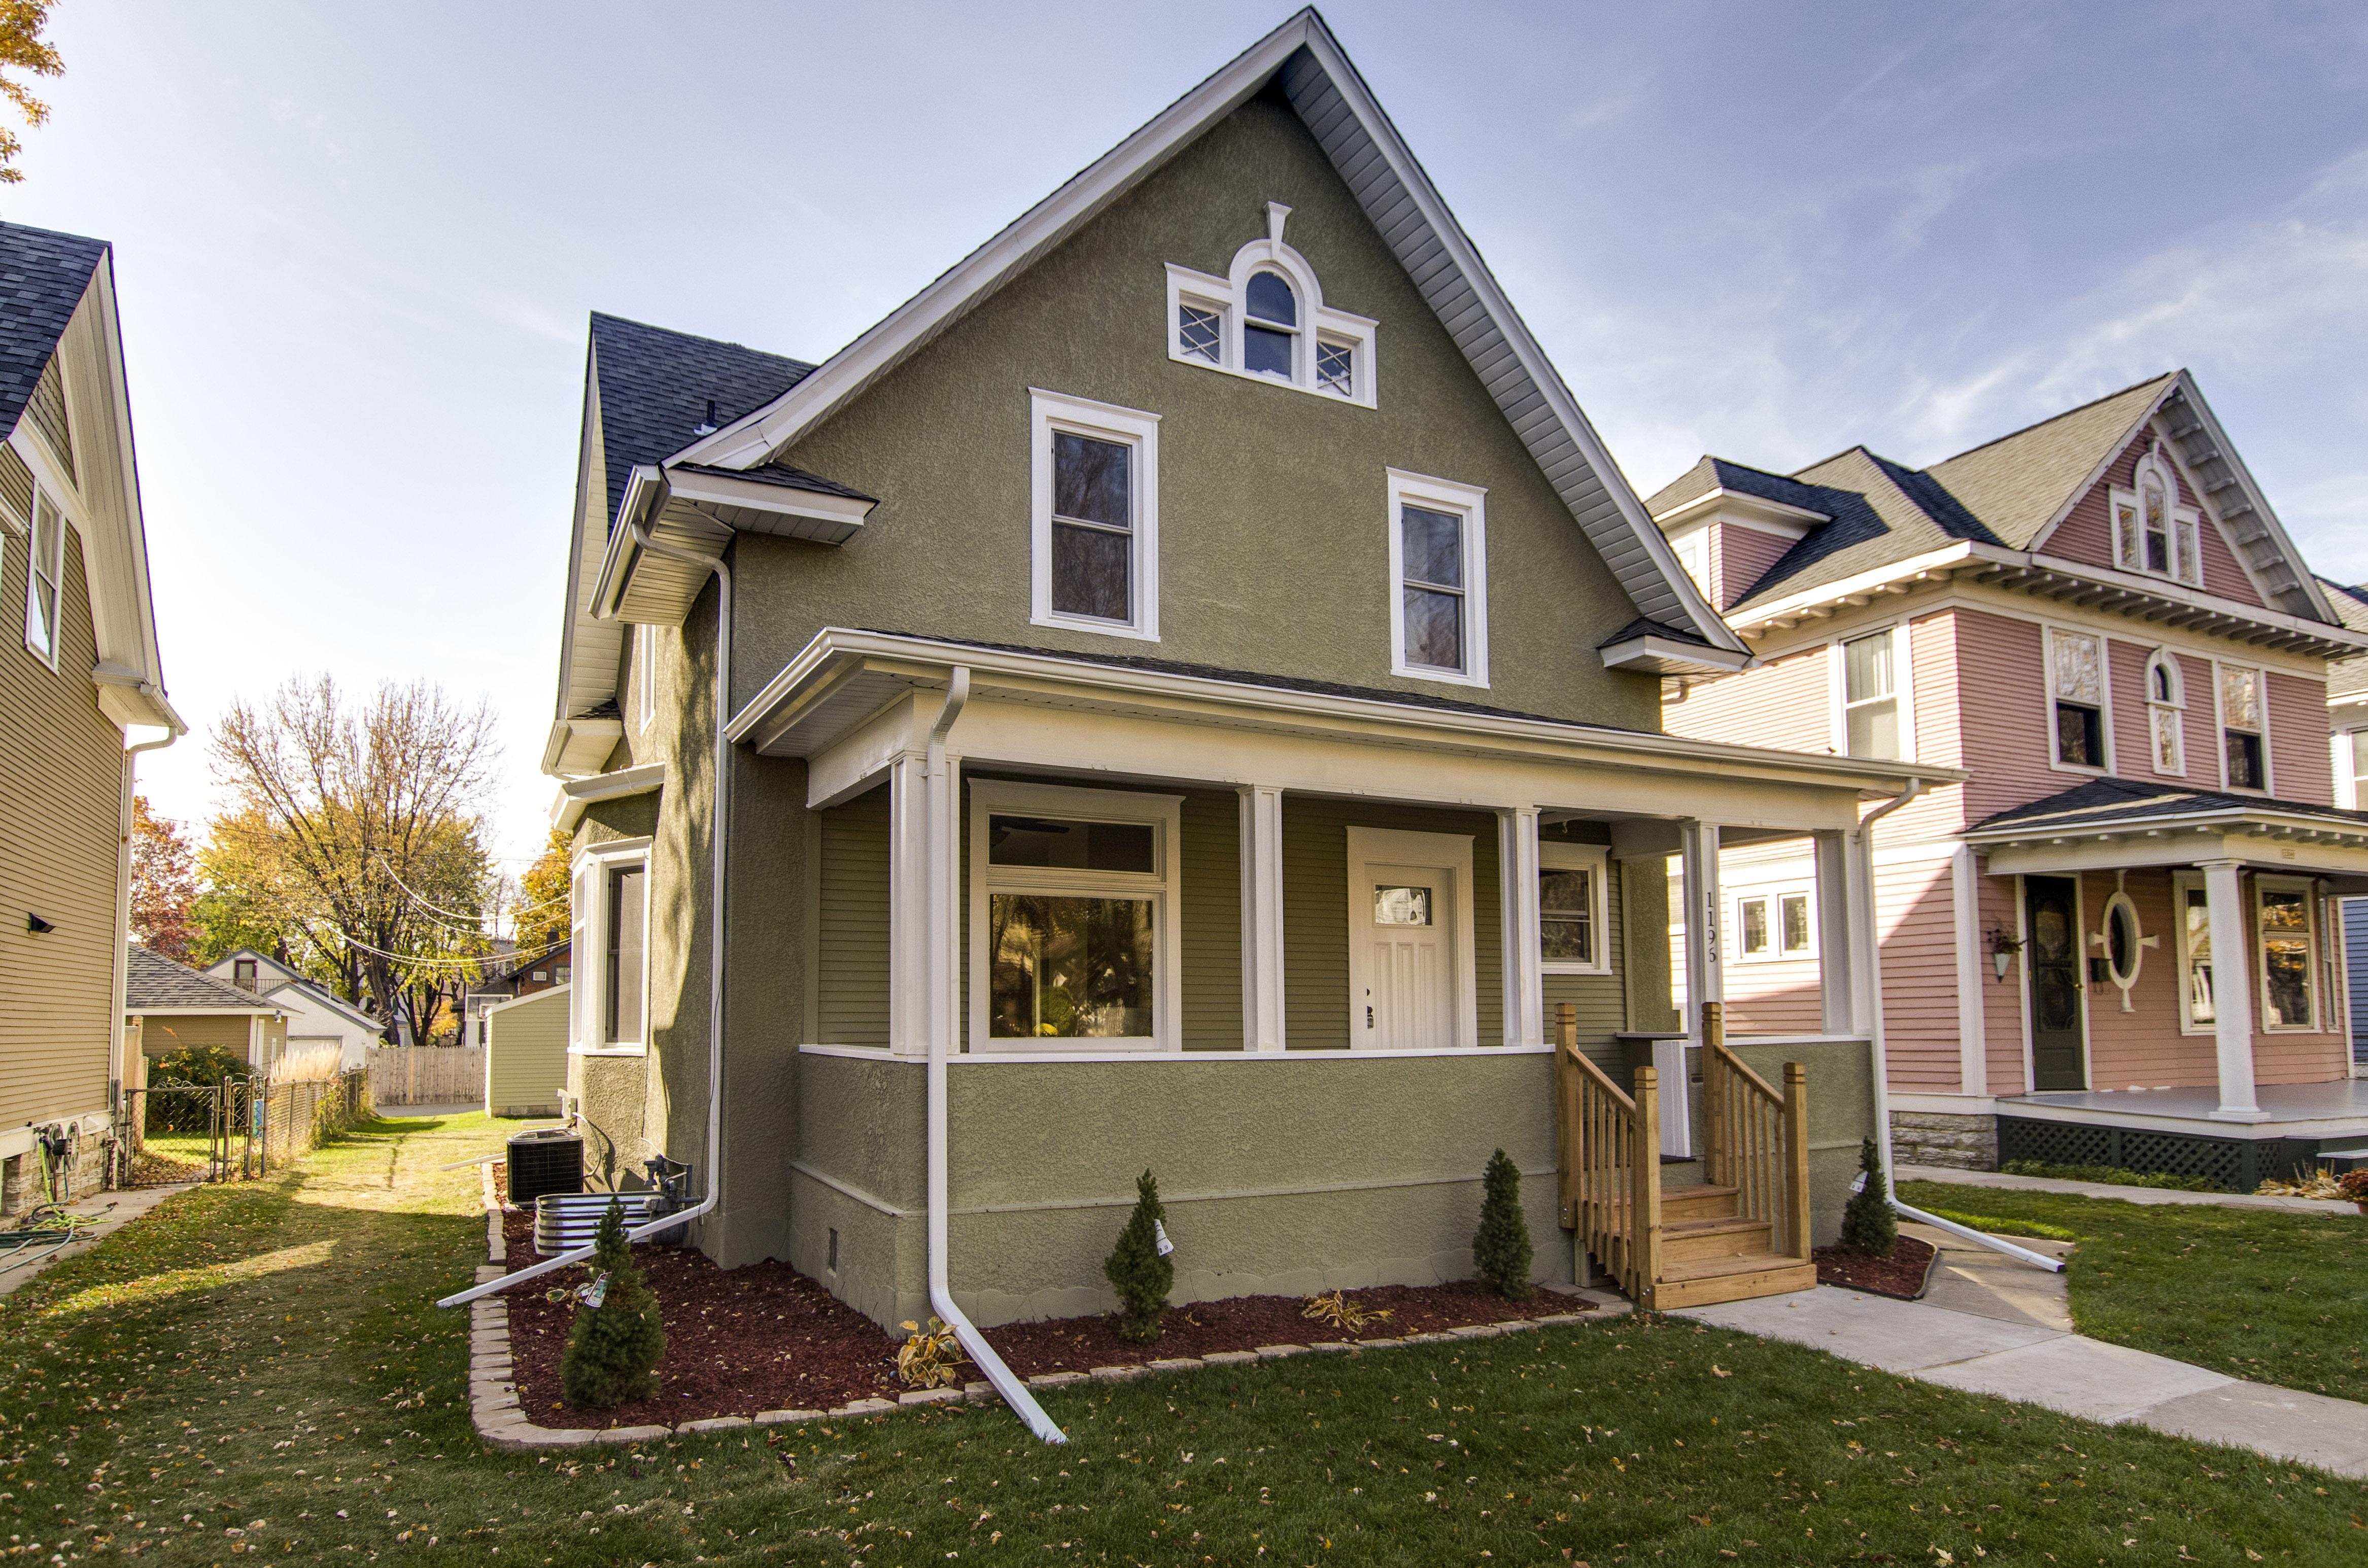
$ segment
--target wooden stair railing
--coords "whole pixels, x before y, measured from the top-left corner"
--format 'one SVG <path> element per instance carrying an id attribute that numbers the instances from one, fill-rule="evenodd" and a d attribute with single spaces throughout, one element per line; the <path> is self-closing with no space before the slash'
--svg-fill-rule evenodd
<path id="1" fill-rule="evenodd" d="M 1663 1189 L 1657 1074 L 1650 1065 L 1636 1069 L 1634 1094 L 1625 1093 L 1577 1048 L 1575 1006 L 1558 1005 L 1555 1063 L 1561 1221 L 1640 1308 L 1650 1311 L 1727 1301 L 1812 1286 L 1804 1066 L 1787 1062 L 1781 1094 L 1725 1047 L 1722 1007 L 1705 1004 L 1703 1183 Z"/>

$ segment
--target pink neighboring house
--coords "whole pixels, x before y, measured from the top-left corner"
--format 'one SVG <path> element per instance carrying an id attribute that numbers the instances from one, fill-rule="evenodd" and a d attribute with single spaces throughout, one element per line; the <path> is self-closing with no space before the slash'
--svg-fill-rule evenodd
<path id="1" fill-rule="evenodd" d="M 1708 457 L 1647 503 L 1681 561 L 1754 651 L 1755 665 L 1735 676 L 1671 680 L 1665 723 L 1672 734 L 1963 767 L 1970 776 L 1896 807 L 1874 828 L 1882 1038 L 1896 1159 L 1985 1166 L 2021 1157 L 2201 1174 L 2241 1187 L 2368 1142 L 2368 1080 L 2354 1080 L 2340 898 L 2368 892 L 2368 815 L 2330 765 L 2329 665 L 2368 651 L 2368 636 L 2308 569 L 2187 371 L 2155 378 L 1918 472 L 1856 447 L 1787 476 Z M 1817 876 L 1808 855 L 1732 832 L 1717 861 L 1719 885 L 1676 906 L 1719 908 L 1731 1030 L 1794 1035 L 1819 1027 Z"/>

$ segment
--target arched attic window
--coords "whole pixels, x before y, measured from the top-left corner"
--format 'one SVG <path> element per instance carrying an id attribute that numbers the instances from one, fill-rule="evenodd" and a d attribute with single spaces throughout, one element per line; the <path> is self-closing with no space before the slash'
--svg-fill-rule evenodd
<path id="1" fill-rule="evenodd" d="M 1369 407 L 1375 404 L 1377 323 L 1326 304 L 1316 274 L 1305 256 L 1283 242 L 1282 232 L 1291 209 L 1280 203 L 1268 203 L 1268 234 L 1237 250 L 1224 278 L 1168 264 L 1167 335 L 1170 359 Z"/>
<path id="2" fill-rule="evenodd" d="M 2114 562 L 2122 569 L 2201 585 L 2200 513 L 2179 503 L 2180 488 L 2175 470 L 2157 443 L 2134 468 L 2131 489 L 2112 491 Z"/>
<path id="3" fill-rule="evenodd" d="M 2183 748 L 2184 710 L 2185 707 L 2183 676 L 2176 655 L 2163 648 L 2151 653 L 2145 672 L 2154 771 L 2169 775 L 2185 774 Z"/>

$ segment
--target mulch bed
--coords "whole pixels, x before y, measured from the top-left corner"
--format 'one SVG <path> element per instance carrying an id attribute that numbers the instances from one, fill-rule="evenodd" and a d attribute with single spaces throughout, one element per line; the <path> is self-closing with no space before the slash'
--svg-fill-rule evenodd
<path id="1" fill-rule="evenodd" d="M 697 1251 L 642 1246 L 635 1252 L 661 1307 L 666 1334 L 657 1394 L 646 1401 L 582 1415 L 586 1425 L 664 1424 L 779 1409 L 827 1409 L 867 1397 L 894 1399 L 904 1390 L 893 1372 L 896 1341 L 814 1281 L 777 1260 L 723 1271 Z M 1091 1317 L 1006 1325 L 988 1331 L 990 1342 L 1021 1377 L 1285 1344 L 1347 1343 L 1588 1310 L 1586 1300 L 1541 1290 L 1525 1302 L 1508 1302 L 1467 1282 L 1430 1287 L 1388 1286 L 1345 1292 L 1346 1299 L 1367 1312 L 1389 1312 L 1353 1332 L 1305 1318 L 1299 1297 L 1248 1297 L 1172 1309 L 1159 1341 L 1138 1346 L 1118 1337 L 1112 1317 Z M 569 1291 L 589 1277 L 579 1266 L 553 1272 L 507 1294 L 514 1372 L 524 1413 L 544 1426 L 575 1425 L 563 1400 L 559 1369 L 575 1310 L 572 1301 L 549 1301 L 545 1291 Z M 503 1226 L 510 1270 L 535 1264 L 530 1212 L 505 1209 Z"/>
<path id="2" fill-rule="evenodd" d="M 1937 1250 L 1930 1243 L 1902 1235 L 1890 1257 L 1875 1257 L 1830 1247 L 1815 1248 L 1813 1254 L 1818 1282 L 1902 1300 L 1915 1300 L 1921 1296 Z"/>

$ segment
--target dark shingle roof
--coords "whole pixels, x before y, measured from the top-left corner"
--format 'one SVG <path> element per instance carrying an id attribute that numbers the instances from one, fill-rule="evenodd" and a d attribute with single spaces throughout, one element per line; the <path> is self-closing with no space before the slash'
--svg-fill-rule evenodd
<path id="1" fill-rule="evenodd" d="M 1599 650 L 1637 638 L 1652 636 L 1705 648 L 1713 646 L 1691 629 L 1675 626 L 1639 616 L 1597 644 Z"/>
<path id="2" fill-rule="evenodd" d="M 209 1008 L 277 1011 L 274 1004 L 229 983 L 206 974 L 138 944 L 129 945 L 125 1003 L 129 1012 L 163 1008 Z"/>
<path id="3" fill-rule="evenodd" d="M 12 433 L 61 336 L 109 247 L 104 241 L 0 222 L 0 439 Z"/>
<path id="4" fill-rule="evenodd" d="M 813 365 L 733 344 L 688 335 L 594 312 L 591 325 L 606 471 L 608 516 L 613 521 L 630 471 L 637 465 L 655 464 L 691 445 L 707 423 L 712 399 L 714 425 L 725 425 L 780 396 L 811 372 Z"/>
<path id="5" fill-rule="evenodd" d="M 2114 824 L 2218 812 L 2248 812 L 2308 816 L 2328 820 L 2355 830 L 2368 829 L 2368 813 L 2328 806 L 2119 778 L 2097 778 L 2046 798 L 1998 812 L 1976 824 L 1972 832 L 1984 833 L 2018 826 L 2038 827 L 2044 822 L 2046 830 L 2089 828 Z"/>

